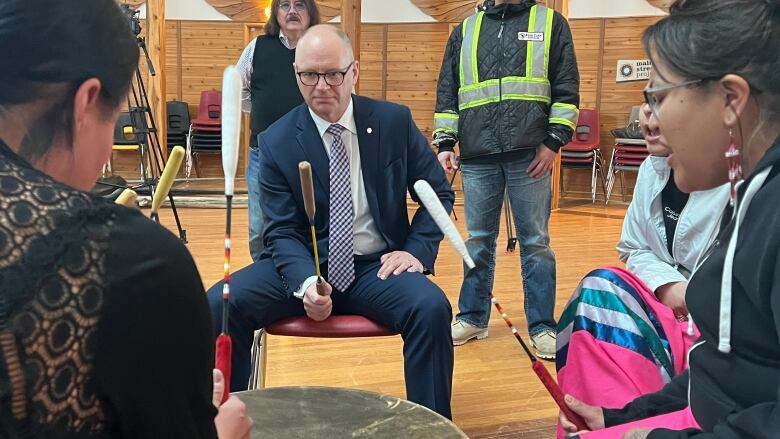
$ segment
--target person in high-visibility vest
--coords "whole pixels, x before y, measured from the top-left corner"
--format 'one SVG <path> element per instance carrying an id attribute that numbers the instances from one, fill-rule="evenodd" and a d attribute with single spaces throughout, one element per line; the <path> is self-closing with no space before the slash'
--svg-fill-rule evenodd
<path id="1" fill-rule="evenodd" d="M 521 248 L 522 279 L 529 333 L 538 356 L 547 359 L 555 358 L 555 320 L 556 262 L 549 244 L 548 223 L 551 206 L 551 170 L 557 151 L 570 140 L 577 123 L 579 99 L 579 77 L 570 28 L 565 18 L 554 10 L 530 0 L 489 0 L 475 14 L 465 19 L 449 37 L 439 77 L 433 142 L 439 149 L 438 158 L 445 170 L 451 174 L 457 166 L 454 147 L 459 142 L 469 250 L 477 266 L 471 270 L 465 269 L 459 300 L 459 312 L 451 328 L 454 345 L 487 337 L 490 306 L 489 293 L 492 289 L 501 207 L 507 190 Z"/>

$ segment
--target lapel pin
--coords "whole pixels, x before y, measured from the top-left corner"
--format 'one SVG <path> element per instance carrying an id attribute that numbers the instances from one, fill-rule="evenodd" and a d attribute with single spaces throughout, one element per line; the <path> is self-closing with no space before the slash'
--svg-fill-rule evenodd
<path id="1" fill-rule="evenodd" d="M 366 130 L 368 134 L 372 134 L 373 131 L 372 128 L 368 127 L 370 128 L 366 128 L 368 129 Z"/>

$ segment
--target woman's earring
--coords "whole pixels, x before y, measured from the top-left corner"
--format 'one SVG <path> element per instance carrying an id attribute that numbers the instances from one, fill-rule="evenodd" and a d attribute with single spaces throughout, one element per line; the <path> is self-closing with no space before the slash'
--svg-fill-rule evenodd
<path id="1" fill-rule="evenodd" d="M 741 164 L 740 151 L 734 141 L 732 129 L 729 130 L 730 142 L 728 148 L 724 155 L 727 159 L 728 163 L 728 175 L 730 184 L 729 201 L 730 205 L 733 207 L 736 201 L 736 185 L 742 178 L 742 169 Z"/>

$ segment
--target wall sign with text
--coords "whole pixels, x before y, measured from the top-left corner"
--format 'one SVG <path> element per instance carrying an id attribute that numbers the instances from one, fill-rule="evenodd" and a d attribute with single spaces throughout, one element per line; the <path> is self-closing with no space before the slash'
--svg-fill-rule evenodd
<path id="1" fill-rule="evenodd" d="M 650 73 L 652 70 L 651 60 L 617 60 L 616 77 L 616 82 L 622 82 L 646 80 L 649 79 Z"/>

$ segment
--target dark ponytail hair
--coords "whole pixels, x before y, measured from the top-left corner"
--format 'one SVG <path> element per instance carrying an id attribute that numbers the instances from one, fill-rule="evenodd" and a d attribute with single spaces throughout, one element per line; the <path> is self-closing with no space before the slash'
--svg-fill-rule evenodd
<path id="1" fill-rule="evenodd" d="M 780 71 L 780 0 L 677 0 L 670 8 L 670 14 L 647 29 L 643 37 L 643 45 L 647 53 L 658 58 L 675 73 L 688 80 L 717 80 L 728 74 L 736 74 L 744 78 L 750 85 L 754 96 L 763 98 L 762 107 L 770 113 L 780 110 L 780 83 L 777 76 Z"/>
<path id="2" fill-rule="evenodd" d="M 97 78 L 101 84 L 100 102 L 108 112 L 113 112 L 127 94 L 132 76 L 137 67 L 139 50 L 127 17 L 113 0 L 1 0 L 0 5 L 0 53 L 6 54 L 0 58 L 0 113 L 12 112 L 14 106 L 35 102 L 48 101 L 48 109 L 32 123 L 19 151 L 23 157 L 32 160 L 45 154 L 56 136 L 64 135 L 72 141 L 73 101 L 77 89 L 88 79 Z"/>

